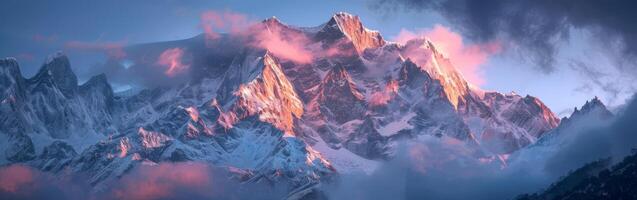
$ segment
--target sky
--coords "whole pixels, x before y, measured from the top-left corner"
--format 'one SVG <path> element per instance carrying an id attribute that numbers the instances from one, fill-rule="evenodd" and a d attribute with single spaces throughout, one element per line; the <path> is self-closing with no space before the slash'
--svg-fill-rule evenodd
<path id="1" fill-rule="evenodd" d="M 105 61 L 105 50 L 110 57 L 114 48 L 135 44 L 185 39 L 201 34 L 200 15 L 206 11 L 229 11 L 245 14 L 254 19 L 264 19 L 274 15 L 286 24 L 298 26 L 316 26 L 326 22 L 336 12 L 343 11 L 359 16 L 367 28 L 379 31 L 388 40 L 397 40 L 401 31 L 418 32 L 431 32 L 437 26 L 445 28 L 461 37 L 464 46 L 481 45 L 490 42 L 497 42 L 503 46 L 497 52 L 488 54 L 486 60 L 478 65 L 474 75 L 479 76 L 482 81 L 478 84 L 482 89 L 507 93 L 513 91 L 521 95 L 537 96 L 559 116 L 568 116 L 574 107 L 583 105 L 585 101 L 597 96 L 612 108 L 622 105 L 634 92 L 634 71 L 625 69 L 633 67 L 617 61 L 626 55 L 631 56 L 630 48 L 624 48 L 627 52 L 621 52 L 606 44 L 615 40 L 600 38 L 606 27 L 601 21 L 596 27 L 585 26 L 586 20 L 556 24 L 543 22 L 544 32 L 526 37 L 530 31 L 517 32 L 514 26 L 494 30 L 508 34 L 484 34 L 489 32 L 471 25 L 451 7 L 425 5 L 418 1 L 400 0 L 396 1 L 372 0 L 336 1 L 303 1 L 285 0 L 272 2 L 268 1 L 217 1 L 173 0 L 129 1 L 125 0 L 103 1 L 66 0 L 60 1 L 38 1 L 6 0 L 0 8 L 0 57 L 16 57 L 20 63 L 23 76 L 30 77 L 34 75 L 47 56 L 57 51 L 64 51 L 69 57 L 80 82 L 87 80 L 94 73 L 91 69 Z M 544 44 L 545 40 L 527 40 L 535 37 L 550 37 L 550 44 Z M 556 14 L 549 8 L 546 16 L 555 15 L 555 19 L 563 19 L 561 15 Z M 618 37 L 626 39 L 621 30 L 617 30 Z M 629 40 L 618 45 L 630 46 Z M 559 31 L 569 31 L 566 36 Z"/>

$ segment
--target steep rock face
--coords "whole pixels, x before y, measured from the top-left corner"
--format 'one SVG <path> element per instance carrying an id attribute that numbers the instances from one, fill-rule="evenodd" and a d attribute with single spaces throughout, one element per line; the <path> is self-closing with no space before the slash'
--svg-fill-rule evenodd
<path id="1" fill-rule="evenodd" d="M 346 37 L 360 55 L 367 49 L 372 48 L 377 48 L 382 46 L 386 43 L 379 32 L 366 29 L 362 24 L 358 16 L 354 16 L 347 13 L 340 12 L 334 15 L 323 27 L 324 28 L 317 33 L 317 39 L 331 43 L 335 42 L 339 39 Z"/>
<path id="2" fill-rule="evenodd" d="M 382 136 L 374 127 L 374 123 L 370 117 L 366 117 L 362 124 L 355 130 L 345 142 L 345 147 L 356 154 L 368 159 L 377 159 L 386 158 L 388 155 L 387 138 Z"/>
<path id="3" fill-rule="evenodd" d="M 440 81 L 433 78 L 424 70 L 410 60 L 406 60 L 400 69 L 398 82 L 399 84 L 397 102 L 405 102 L 415 115 L 410 121 L 414 128 L 412 132 L 419 134 L 446 135 L 463 140 L 471 140 L 470 132 L 460 117 L 455 112 L 453 106 L 447 99 L 446 92 Z"/>
<path id="4" fill-rule="evenodd" d="M 85 83 L 79 87 L 79 96 L 83 101 L 87 110 L 91 113 L 87 116 L 93 120 L 89 120 L 96 123 L 92 125 L 99 132 L 105 132 L 113 124 L 113 120 L 119 120 L 117 119 L 113 119 L 113 114 L 117 111 L 115 97 L 113 91 L 104 74 L 99 74 L 101 75 L 94 76 Z"/>
<path id="5" fill-rule="evenodd" d="M 28 122 L 31 126 L 38 127 L 38 123 L 43 123 L 45 130 L 39 130 L 47 132 L 54 138 L 68 138 L 76 127 L 85 125 L 84 123 L 75 121 L 77 119 L 81 119 L 80 115 L 87 110 L 81 110 L 82 107 L 72 106 L 75 104 L 80 104 L 80 99 L 75 97 L 78 90 L 77 79 L 71 70 L 69 60 L 64 54 L 56 53 L 48 58 L 37 74 L 32 78 L 28 79 L 28 90 L 29 95 L 27 99 L 28 105 L 23 109 L 28 110 L 22 114 L 33 115 L 28 118 L 35 117 L 36 120 L 29 120 Z"/>
<path id="6" fill-rule="evenodd" d="M 97 134 L 103 134 L 111 125 L 111 114 L 114 104 L 114 98 L 113 93 L 104 76 L 92 79 L 84 86 L 78 86 L 76 76 L 71 70 L 68 58 L 59 52 L 48 58 L 36 75 L 29 79 L 24 79 L 17 68 L 17 63 L 9 61 L 12 59 L 5 59 L 7 65 L 2 67 L 7 71 L 3 83 L 5 97 L 3 101 L 2 110 L 3 118 L 0 123 L 4 131 L 11 133 L 42 133 L 52 137 L 61 139 L 70 137 L 72 132 L 93 132 L 86 135 Z"/>
<path id="7" fill-rule="evenodd" d="M 295 118 L 300 118 L 303 113 L 303 105 L 293 86 L 287 78 L 276 60 L 266 52 L 263 57 L 247 56 L 245 62 L 235 65 L 236 71 L 232 69 L 228 72 L 225 80 L 222 84 L 222 89 L 220 95 L 223 100 L 219 100 L 226 110 L 236 109 L 235 112 L 239 118 L 257 115 L 261 121 L 267 122 L 282 130 L 287 134 L 293 135 L 293 122 Z"/>
<path id="8" fill-rule="evenodd" d="M 48 57 L 44 65 L 33 79 L 34 82 L 39 81 L 49 81 L 57 87 L 64 96 L 68 98 L 72 98 L 78 90 L 78 84 L 76 76 L 71 69 L 69 59 L 64 55 L 60 52 L 57 53 Z"/>
<path id="9" fill-rule="evenodd" d="M 10 58 L 6 58 L 4 59 L 0 59 L 0 76 L 0 85 L 3 92 L 1 96 L 3 103 L 9 103 L 9 101 L 14 101 L 17 99 L 24 99 L 24 93 L 25 81 L 21 74 L 18 64 L 17 60 Z"/>
<path id="10" fill-rule="evenodd" d="M 526 95 L 528 96 L 522 98 L 511 96 L 507 98 L 514 98 L 515 103 L 510 104 L 507 108 L 501 106 L 494 110 L 499 113 L 501 117 L 517 126 L 521 127 L 528 131 L 533 137 L 540 137 L 541 134 L 557 126 L 560 120 L 541 102 L 537 98 Z"/>
<path id="11" fill-rule="evenodd" d="M 34 159 L 36 155 L 35 147 L 30 137 L 23 133 L 15 133 L 8 136 L 7 141 L 9 145 L 3 147 L 5 159 L 10 162 L 16 162 L 14 163 L 25 162 Z"/>
<path id="12" fill-rule="evenodd" d="M 444 88 L 448 99 L 456 109 L 459 103 L 465 101 L 465 96 L 469 94 L 468 84 L 451 64 L 449 60 L 436 49 L 434 43 L 425 38 L 419 38 L 408 41 L 401 49 L 401 53 L 404 57 L 409 58 L 415 63 L 424 69 L 431 76 L 435 79 L 440 81 L 441 84 Z"/>
<path id="13" fill-rule="evenodd" d="M 488 123 L 493 125 L 482 130 L 481 137 L 494 143 L 501 144 L 498 151 L 509 153 L 525 146 L 533 143 L 544 134 L 557 126 L 560 120 L 540 101 L 536 98 L 530 96 L 522 97 L 516 94 L 503 94 L 495 92 L 485 92 L 483 99 L 485 105 Z M 496 136 L 500 134 L 505 135 L 504 139 Z"/>
<path id="14" fill-rule="evenodd" d="M 30 128 L 24 122 L 23 116 L 21 112 L 26 96 L 25 91 L 26 84 L 24 79 L 21 74 L 17 61 L 11 57 L 6 59 L 0 59 L 0 89 L 3 93 L 0 93 L 0 111 L 3 115 L 0 115 L 0 131 L 9 134 L 15 134 L 24 132 Z"/>
<path id="15" fill-rule="evenodd" d="M 47 171 L 51 171 L 55 172 L 59 171 L 68 166 L 73 158 L 78 155 L 74 148 L 68 144 L 62 141 L 55 141 L 44 148 L 42 152 L 38 157 L 37 161 L 34 161 L 36 166 L 40 169 Z"/>
<path id="16" fill-rule="evenodd" d="M 1 164 L 16 162 L 27 163 L 46 171 L 59 171 L 70 163 L 77 155 L 76 151 L 80 151 L 96 142 L 98 138 L 103 137 L 107 134 L 115 132 L 111 127 L 112 117 L 115 101 L 111 88 L 104 76 L 96 76 L 82 86 L 78 86 L 77 79 L 70 66 L 68 58 L 63 53 L 57 53 L 49 56 L 37 74 L 29 79 L 23 78 L 16 61 L 12 59 L 2 59 L 0 63 L 2 71 L 0 85 L 3 90 L 3 100 L 0 106 L 0 133 L 7 143 L 0 148 L 4 158 L 0 160 Z"/>
<path id="17" fill-rule="evenodd" d="M 361 119 L 365 112 L 366 108 L 364 97 L 358 90 L 346 70 L 342 67 L 336 67 L 327 73 L 320 86 L 317 100 L 320 105 L 321 112 L 329 118 L 341 124 L 356 119 Z"/>

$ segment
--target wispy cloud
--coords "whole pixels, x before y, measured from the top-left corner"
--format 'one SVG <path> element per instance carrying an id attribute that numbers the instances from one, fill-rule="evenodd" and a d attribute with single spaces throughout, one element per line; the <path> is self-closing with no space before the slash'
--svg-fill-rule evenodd
<path id="1" fill-rule="evenodd" d="M 466 44 L 461 35 L 458 33 L 452 31 L 447 27 L 438 24 L 431 29 L 424 29 L 413 31 L 403 29 L 394 39 L 395 41 L 403 44 L 413 39 L 420 38 L 428 38 L 435 44 L 439 51 L 447 56 L 458 71 L 470 82 L 477 85 L 481 85 L 485 83 L 484 72 L 481 68 L 487 63 L 490 56 L 499 52 L 502 47 L 498 41 L 493 41 L 477 44 Z"/>

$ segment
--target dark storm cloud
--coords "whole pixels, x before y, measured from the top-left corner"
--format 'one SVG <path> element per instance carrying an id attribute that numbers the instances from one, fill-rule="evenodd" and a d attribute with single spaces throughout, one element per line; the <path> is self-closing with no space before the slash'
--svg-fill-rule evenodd
<path id="1" fill-rule="evenodd" d="M 596 0 L 482 0 L 478 1 L 470 0 L 377 0 L 374 4 L 377 8 L 393 10 L 402 9 L 420 11 L 437 11 L 453 24 L 459 25 L 458 29 L 471 38 L 479 41 L 492 40 L 498 38 L 506 38 L 524 53 L 528 53 L 531 60 L 546 72 L 554 71 L 555 57 L 557 50 L 556 45 L 563 39 L 568 39 L 570 28 L 578 28 L 590 30 L 594 35 L 596 40 L 601 40 L 603 44 L 620 48 L 620 53 L 631 58 L 637 57 L 637 25 L 633 22 L 637 18 L 637 14 L 634 10 L 637 6 L 637 1 L 627 0 L 602 1 Z"/>
<path id="2" fill-rule="evenodd" d="M 577 60 L 571 60 L 568 64 L 570 68 L 579 73 L 587 82 L 586 84 L 577 88 L 582 92 L 590 92 L 592 88 L 591 84 L 596 87 L 602 89 L 608 98 L 608 102 L 613 102 L 617 100 L 620 94 L 624 92 L 624 86 L 616 80 L 609 74 L 597 69 L 589 64 L 589 63 Z"/>

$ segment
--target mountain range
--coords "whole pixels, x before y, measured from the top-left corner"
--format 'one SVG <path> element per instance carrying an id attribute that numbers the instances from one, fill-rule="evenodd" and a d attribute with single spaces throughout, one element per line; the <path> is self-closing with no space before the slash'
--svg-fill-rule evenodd
<path id="1" fill-rule="evenodd" d="M 48 172 L 61 173 L 68 170 L 90 174 L 88 182 L 96 188 L 117 179 L 138 165 L 152 165 L 157 163 L 195 161 L 228 168 L 241 175 L 241 181 L 285 182 L 295 188 L 291 193 L 306 189 L 344 173 L 373 171 L 379 163 L 395 156 L 397 147 L 403 141 L 415 140 L 423 136 L 452 139 L 467 144 L 475 157 L 505 166 L 508 161 L 526 150 L 548 143 L 572 122 L 591 114 L 608 118 L 613 117 L 598 99 L 594 99 L 568 118 L 560 119 L 537 97 L 483 90 L 466 81 L 447 56 L 428 38 L 416 38 L 402 44 L 385 40 L 380 33 L 365 28 L 358 17 L 347 13 L 336 13 L 325 23 L 315 27 L 297 27 L 285 24 L 273 17 L 250 26 L 261 34 L 273 34 L 285 41 L 303 37 L 305 50 L 312 56 L 301 61 L 276 50 L 253 44 L 258 40 L 257 34 L 237 36 L 230 33 L 211 38 L 204 34 L 184 40 L 135 45 L 126 48 L 127 59 L 133 63 L 130 69 L 157 69 L 157 59 L 168 51 L 177 49 L 186 56 L 172 67 L 187 66 L 188 70 L 171 82 L 173 75 L 148 71 L 149 75 L 165 76 L 155 86 L 133 91 L 114 92 L 106 74 L 98 74 L 80 85 L 66 54 L 56 53 L 48 57 L 36 75 L 30 78 L 23 77 L 17 60 L 13 58 L 0 59 L 0 153 L 0 165 L 20 163 Z"/>

